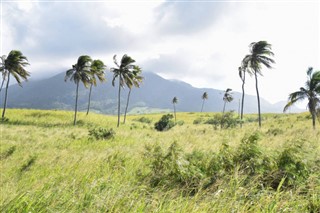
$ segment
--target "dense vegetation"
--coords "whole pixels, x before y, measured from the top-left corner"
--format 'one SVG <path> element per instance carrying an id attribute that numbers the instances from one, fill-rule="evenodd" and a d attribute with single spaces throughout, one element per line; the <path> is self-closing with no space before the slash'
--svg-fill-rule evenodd
<path id="1" fill-rule="evenodd" d="M 92 113 L 87 116 L 83 113 L 79 112 L 77 126 L 72 125 L 73 112 L 60 111 L 18 110 L 8 109 L 7 119 L 1 123 L 1 145 L 0 212 L 7 212 L 176 212 L 320 212 L 320 131 L 310 128 L 310 114 L 262 114 L 264 125 L 259 129 L 256 124 L 257 115 L 245 115 L 242 130 L 238 124 L 223 129 L 208 122 L 218 118 L 216 113 L 176 113 L 181 125 L 176 125 L 168 131 L 160 132 L 154 129 L 156 123 L 164 115 L 158 114 L 128 116 L 127 124 L 113 130 L 116 125 L 116 118 Z"/>

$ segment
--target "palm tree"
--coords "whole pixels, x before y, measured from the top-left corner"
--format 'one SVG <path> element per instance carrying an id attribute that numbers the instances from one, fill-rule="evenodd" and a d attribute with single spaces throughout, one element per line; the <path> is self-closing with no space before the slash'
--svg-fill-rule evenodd
<path id="1" fill-rule="evenodd" d="M 1 58 L 0 67 L 0 71 L 2 74 L 2 81 L 0 89 L 0 93 L 1 93 L 3 86 L 7 76 L 7 72 L 8 73 L 6 69 L 5 68 L 5 63 L 6 57 L 4 54 Z"/>
<path id="2" fill-rule="evenodd" d="M 88 106 L 86 115 L 88 115 L 89 114 L 91 98 L 92 89 L 93 85 L 96 86 L 97 84 L 96 76 L 98 78 L 100 82 L 104 82 L 106 80 L 105 76 L 105 72 L 106 67 L 102 61 L 100 60 L 93 60 L 90 69 L 91 75 L 90 88 L 89 95 Z"/>
<path id="3" fill-rule="evenodd" d="M 224 91 L 223 101 L 224 101 L 223 111 L 223 115 L 225 113 L 225 109 L 226 105 L 227 102 L 231 102 L 233 99 L 233 97 L 231 93 L 232 89 L 228 88 L 226 89 L 228 90 Z"/>
<path id="4" fill-rule="evenodd" d="M 242 82 L 242 93 L 241 106 L 241 110 L 240 117 L 241 121 L 243 120 L 244 103 L 245 92 L 244 87 L 246 76 L 246 72 L 247 72 L 251 75 L 252 73 L 247 68 L 248 65 L 243 59 L 242 64 L 238 69 L 239 73 L 239 76 Z M 240 123 L 240 127 L 242 127 L 242 122 L 241 122 Z"/>
<path id="5" fill-rule="evenodd" d="M 140 67 L 135 65 L 133 69 L 131 74 L 130 72 L 130 79 L 132 79 L 133 85 L 134 86 L 138 88 L 140 87 L 140 84 L 143 80 L 144 79 L 143 76 L 140 75 L 142 71 Z M 132 89 L 132 88 L 128 86 L 129 90 L 127 98 L 127 101 L 125 111 L 123 123 L 125 124 L 126 118 L 129 102 Z M 128 85 L 127 82 L 126 84 Z"/>
<path id="6" fill-rule="evenodd" d="M 174 110 L 175 124 L 176 122 L 176 110 L 175 106 L 178 102 L 178 98 L 176 97 L 175 96 L 172 100 L 173 108 L 174 106 Z"/>
<path id="7" fill-rule="evenodd" d="M 270 58 L 270 56 L 274 56 L 274 54 L 271 50 L 271 44 L 270 44 L 266 41 L 261 41 L 257 42 L 254 42 L 250 44 L 250 54 L 246 55 L 244 59 L 243 58 L 243 63 L 247 65 L 247 69 L 254 74 L 255 78 L 258 107 L 259 125 L 260 128 L 261 126 L 261 118 L 260 103 L 260 99 L 258 87 L 258 74 L 262 75 L 261 68 L 262 70 L 262 65 L 266 66 L 268 69 L 272 68 L 271 63 L 275 63 L 275 61 L 274 60 Z"/>
<path id="8" fill-rule="evenodd" d="M 203 112 L 203 109 L 205 100 L 209 99 L 208 98 L 208 96 L 207 92 L 204 92 L 201 98 L 202 98 L 203 102 L 202 103 L 201 112 Z"/>
<path id="9" fill-rule="evenodd" d="M 119 79 L 118 98 L 118 118 L 117 127 L 119 127 L 120 121 L 120 99 L 121 87 L 123 87 L 126 85 L 130 90 L 134 84 L 133 76 L 133 72 L 136 68 L 136 66 L 132 64 L 136 61 L 129 56 L 125 54 L 122 58 L 120 64 L 118 63 L 116 59 L 116 55 L 115 54 L 113 58 L 115 65 L 118 67 L 114 68 L 111 68 L 111 72 L 113 72 L 113 76 L 112 85 L 115 86 L 115 81 L 118 77 Z"/>
<path id="10" fill-rule="evenodd" d="M 22 86 L 21 81 L 21 79 L 27 81 L 30 74 L 29 72 L 25 70 L 25 66 L 29 65 L 26 55 L 25 57 L 20 51 L 16 50 L 11 50 L 7 58 L 3 57 L 3 63 L 1 67 L 1 69 L 4 75 L 3 76 L 3 82 L 5 79 L 5 77 L 7 77 L 6 90 L 5 94 L 4 105 L 2 115 L 2 120 L 4 119 L 6 108 L 7 102 L 8 90 L 10 79 L 10 75 L 12 75 L 16 80 L 19 85 Z"/>
<path id="11" fill-rule="evenodd" d="M 70 81 L 73 81 L 76 85 L 76 95 L 75 106 L 74 123 L 72 124 L 76 125 L 77 112 L 78 96 L 79 85 L 80 81 L 81 81 L 87 89 L 92 80 L 91 68 L 91 64 L 92 60 L 90 56 L 84 55 L 83 55 L 78 58 L 78 59 L 77 63 L 71 67 L 73 68 L 66 71 L 65 81 L 67 81 L 70 77 Z"/>
<path id="12" fill-rule="evenodd" d="M 310 67 L 307 71 L 308 79 L 305 87 L 301 87 L 299 91 L 294 92 L 289 95 L 288 102 L 284 108 L 284 112 L 288 110 L 292 105 L 299 101 L 301 101 L 307 98 L 308 100 L 308 108 L 310 113 L 312 117 L 312 123 L 314 130 L 315 128 L 317 113 L 317 106 L 320 102 L 320 97 L 319 99 L 320 93 L 320 71 L 313 72 L 313 68 Z"/>

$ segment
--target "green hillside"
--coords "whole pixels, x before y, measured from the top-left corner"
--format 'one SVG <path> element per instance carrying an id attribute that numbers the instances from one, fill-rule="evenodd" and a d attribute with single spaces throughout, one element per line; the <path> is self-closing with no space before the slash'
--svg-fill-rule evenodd
<path id="1" fill-rule="evenodd" d="M 61 111 L 27 110 L 8 109 L 6 116 L 9 119 L 1 123 L 1 145 L 0 212 L 7 212 L 320 212 L 320 140 L 319 121 L 317 130 L 313 130 L 309 114 L 263 114 L 262 128 L 258 129 L 255 115 L 245 115 L 246 121 L 242 129 L 238 127 L 226 129 L 204 123 L 213 117 L 214 113 L 177 113 L 178 124 L 168 131 L 159 132 L 154 129 L 154 123 L 158 121 L 163 114 L 130 115 L 127 119 L 127 123 L 116 128 L 117 116 L 79 113 L 77 127 L 72 126 L 73 112 Z M 96 139 L 91 135 L 98 132 L 99 127 L 108 131 L 113 127 L 114 136 L 107 139 Z"/>

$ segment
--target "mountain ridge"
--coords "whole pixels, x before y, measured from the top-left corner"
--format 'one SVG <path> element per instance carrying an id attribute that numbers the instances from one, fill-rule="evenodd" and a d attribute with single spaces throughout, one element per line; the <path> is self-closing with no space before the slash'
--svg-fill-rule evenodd
<path id="1" fill-rule="evenodd" d="M 137 112 L 136 108 L 140 108 L 151 109 L 155 108 L 160 110 L 169 111 L 173 108 L 171 101 L 174 96 L 178 97 L 177 111 L 186 112 L 197 112 L 201 110 L 202 99 L 201 98 L 203 92 L 208 92 L 209 98 L 205 101 L 204 112 L 218 112 L 222 111 L 223 103 L 222 97 L 224 91 L 210 88 L 197 88 L 183 81 L 173 79 L 167 80 L 156 74 L 151 72 L 144 72 L 143 75 L 145 79 L 139 88 L 133 88 L 130 99 L 129 110 Z M 8 108 L 14 108 L 52 109 L 70 110 L 74 110 L 75 94 L 75 84 L 69 81 L 65 82 L 64 79 L 65 74 L 64 72 L 45 79 L 32 81 L 23 84 L 23 88 L 20 88 L 17 84 L 11 85 L 8 91 Z M 97 87 L 93 87 L 90 110 L 98 113 L 109 114 L 116 114 L 117 110 L 117 88 L 111 86 L 112 73 L 107 72 L 107 83 L 98 83 Z M 271 112 L 278 113 L 282 112 L 283 106 L 281 108 L 280 103 L 272 104 L 261 97 L 261 113 Z M 79 110 L 86 110 L 88 98 L 89 90 L 82 85 L 79 86 Z M 244 113 L 257 113 L 256 96 L 246 95 Z M 238 112 L 241 93 L 237 92 L 233 92 L 234 101 L 227 103 L 226 110 L 233 110 Z M 121 110 L 123 113 L 125 107 L 128 89 L 122 89 L 121 94 Z M 292 108 L 291 112 L 297 112 L 302 111 L 297 108 Z M 4 92 L 1 95 L 3 101 Z"/>

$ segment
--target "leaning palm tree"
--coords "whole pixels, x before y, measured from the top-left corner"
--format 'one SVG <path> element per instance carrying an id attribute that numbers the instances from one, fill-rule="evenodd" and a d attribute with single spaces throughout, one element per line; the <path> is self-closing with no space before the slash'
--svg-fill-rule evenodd
<path id="1" fill-rule="evenodd" d="M 131 73 L 130 74 L 130 78 L 127 79 L 132 79 L 133 86 L 139 88 L 144 78 L 140 75 L 142 71 L 140 67 L 135 65 Z M 127 101 L 125 111 L 123 123 L 125 124 L 126 120 L 126 118 L 129 102 L 132 89 L 133 88 L 128 86 L 129 90 L 127 98 Z M 126 81 L 126 85 L 128 85 L 127 83 Z"/>
<path id="2" fill-rule="evenodd" d="M 2 89 L 8 73 L 6 69 L 5 68 L 5 63 L 6 57 L 4 54 L 1 58 L 0 67 L 0 71 L 2 76 L 2 80 L 0 90 L 0 94 L 2 90 Z"/>
<path id="3" fill-rule="evenodd" d="M 284 108 L 284 112 L 288 110 L 292 105 L 299 101 L 301 101 L 305 99 L 308 99 L 308 108 L 310 113 L 312 117 L 312 124 L 314 129 L 315 129 L 317 113 L 317 105 L 320 104 L 320 71 L 313 72 L 313 68 L 310 67 L 307 71 L 308 79 L 305 87 L 301 87 L 300 90 L 292 93 L 289 96 L 288 102 Z"/>
<path id="4" fill-rule="evenodd" d="M 7 73 L 3 77 L 3 78 L 7 77 L 6 90 L 5 94 L 4 105 L 2 115 L 2 120 L 4 120 L 7 103 L 8 90 L 10 79 L 10 75 L 12 75 L 16 80 L 19 85 L 22 86 L 21 81 L 22 79 L 27 81 L 30 74 L 29 72 L 25 70 L 25 66 L 29 65 L 27 58 L 20 51 L 16 50 L 11 50 L 8 56 L 8 57 L 4 59 L 2 63 L 3 63 L 2 68 L 1 68 L 3 73 Z"/>
<path id="5" fill-rule="evenodd" d="M 105 72 L 106 67 L 104 64 L 101 60 L 93 60 L 91 64 L 90 70 L 91 74 L 90 87 L 88 103 L 87 111 L 86 115 L 88 115 L 89 114 L 90 106 L 91 99 L 92 87 L 97 85 L 97 81 L 96 77 L 98 78 L 100 82 L 104 82 L 106 80 L 105 76 Z"/>
<path id="6" fill-rule="evenodd" d="M 173 108 L 174 106 L 174 110 L 175 124 L 176 122 L 176 110 L 175 106 L 178 102 L 178 98 L 176 97 L 175 96 L 172 100 Z"/>
<path id="7" fill-rule="evenodd" d="M 239 74 L 239 76 L 242 82 L 242 93 L 241 106 L 241 110 L 240 117 L 241 121 L 243 120 L 244 103 L 245 93 L 244 86 L 246 78 L 246 72 L 247 72 L 251 75 L 252 73 L 247 68 L 247 63 L 244 61 L 242 61 L 242 63 L 240 67 L 238 68 Z M 241 122 L 240 123 L 240 127 L 242 127 L 242 122 Z"/>
<path id="8" fill-rule="evenodd" d="M 225 112 L 226 103 L 230 103 L 233 99 L 232 92 L 231 94 L 232 89 L 228 88 L 226 89 L 228 90 L 224 91 L 223 101 L 224 101 L 223 111 L 223 115 Z"/>
<path id="9" fill-rule="evenodd" d="M 120 100 L 121 86 L 122 88 L 126 85 L 130 90 L 134 84 L 133 75 L 132 73 L 136 66 L 132 64 L 136 61 L 129 56 L 125 54 L 122 58 L 119 65 L 118 61 L 117 63 L 116 55 L 114 55 L 113 60 L 116 66 L 116 68 L 111 68 L 111 72 L 113 72 L 113 76 L 112 85 L 115 86 L 115 81 L 118 77 L 119 78 L 118 91 L 118 118 L 117 127 L 119 127 L 120 123 Z"/>
<path id="10" fill-rule="evenodd" d="M 258 87 L 258 74 L 262 76 L 261 68 L 262 70 L 262 65 L 266 66 L 268 69 L 272 68 L 271 63 L 275 63 L 275 61 L 269 56 L 274 56 L 274 54 L 271 50 L 271 44 L 270 44 L 266 41 L 260 41 L 258 42 L 254 42 L 250 44 L 250 54 L 246 55 L 244 59 L 243 58 L 243 63 L 247 64 L 247 69 L 254 74 L 255 78 L 258 107 L 259 127 L 261 127 L 261 116 L 260 103 L 260 99 Z"/>
<path id="11" fill-rule="evenodd" d="M 208 96 L 207 92 L 204 92 L 202 96 L 201 97 L 203 101 L 202 103 L 201 112 L 203 112 L 203 109 L 205 100 L 209 99 L 208 98 Z"/>
<path id="12" fill-rule="evenodd" d="M 90 84 L 92 79 L 91 68 L 91 64 L 92 60 L 90 56 L 85 55 L 81 55 L 78 59 L 77 63 L 71 67 L 73 68 L 66 71 L 65 81 L 67 81 L 70 77 L 70 81 L 73 81 L 76 85 L 76 95 L 75 106 L 74 123 L 72 124 L 76 125 L 77 112 L 78 98 L 79 83 L 82 82 L 87 89 L 89 85 Z"/>

